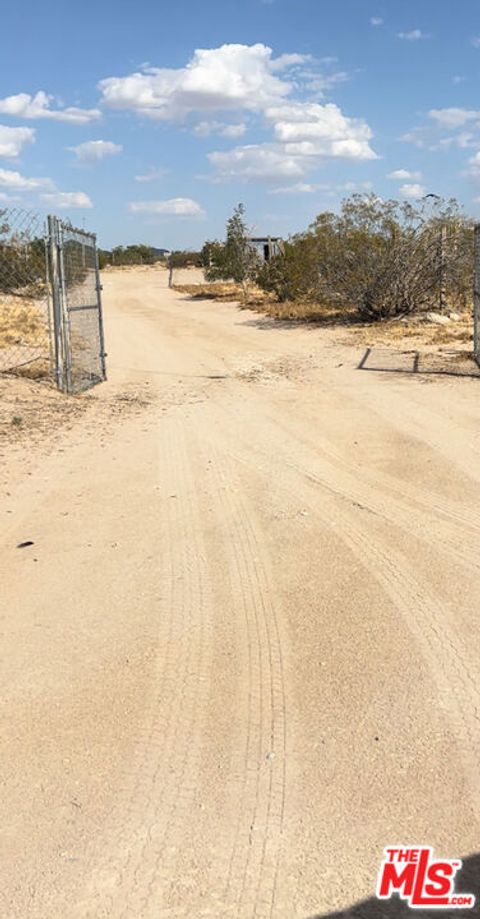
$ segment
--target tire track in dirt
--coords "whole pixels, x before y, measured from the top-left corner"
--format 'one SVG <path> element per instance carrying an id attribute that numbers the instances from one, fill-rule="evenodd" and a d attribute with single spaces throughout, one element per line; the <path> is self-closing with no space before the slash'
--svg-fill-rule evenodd
<path id="1" fill-rule="evenodd" d="M 191 498 L 195 493 L 185 445 L 174 420 L 168 419 L 161 426 L 161 451 L 162 490 L 174 497 L 168 499 L 164 518 L 165 536 L 161 543 L 166 547 L 168 560 L 162 564 L 164 581 L 168 588 L 167 602 L 162 602 L 159 612 L 159 631 L 156 651 L 158 663 L 157 683 L 147 701 L 148 715 L 146 728 L 138 742 L 134 762 L 125 775 L 125 791 L 119 795 L 120 805 L 114 825 L 106 828 L 105 847 L 112 855 L 99 873 L 95 869 L 88 898 L 91 905 L 81 914 L 93 919 L 103 915 L 117 919 L 148 916 L 152 907 L 158 916 L 174 875 L 175 847 L 167 842 L 183 827 L 188 826 L 190 808 L 195 791 L 199 746 L 202 735 L 200 723 L 206 695 L 208 690 L 205 627 L 205 556 L 200 538 L 199 512 Z"/>
<path id="2" fill-rule="evenodd" d="M 264 415 L 259 423 L 260 409 L 258 405 L 256 423 L 261 425 L 264 438 L 269 444 L 269 453 L 260 447 L 255 430 L 248 432 L 247 418 L 237 422 L 236 431 L 241 430 L 247 445 L 242 453 L 238 446 L 228 448 L 230 455 L 252 471 L 268 467 L 273 481 L 277 481 L 272 468 L 272 457 L 282 456 L 282 475 L 277 488 L 292 500 L 304 502 L 310 513 L 320 513 L 323 526 L 329 527 L 352 551 L 359 562 L 381 586 L 401 615 L 427 663 L 436 687 L 441 707 L 448 717 L 454 733 L 458 738 L 461 757 L 474 809 L 480 805 L 480 676 L 478 665 L 459 636 L 453 613 L 443 601 L 420 582 L 408 557 L 395 545 L 395 533 L 391 531 L 391 523 L 402 525 L 395 517 L 395 506 L 388 508 L 385 520 L 369 517 L 347 491 L 343 490 L 337 467 L 331 466 L 326 475 L 326 465 L 318 455 L 303 446 L 300 452 L 297 442 L 291 453 L 305 457 L 303 463 L 287 456 L 285 429 L 277 427 Z M 229 431 L 226 414 L 217 430 Z M 321 508 L 318 497 L 318 487 L 322 489 Z M 317 468 L 322 469 L 318 475 L 311 470 Z"/>
<path id="3" fill-rule="evenodd" d="M 225 903 L 235 905 L 235 917 L 269 919 L 275 912 L 285 804 L 286 735 L 286 711 L 282 647 L 275 607 L 275 590 L 268 574 L 265 553 L 257 528 L 251 506 L 246 504 L 233 464 L 210 443 L 206 446 L 216 487 L 218 523 L 222 528 L 231 588 L 233 608 L 240 608 L 244 628 L 241 637 L 248 668 L 247 709 L 247 723 L 244 727 L 243 751 L 233 772 L 241 775 L 238 811 L 225 884 Z"/>
<path id="4" fill-rule="evenodd" d="M 368 471 L 347 461 L 343 454 L 324 439 L 320 442 L 297 428 L 293 420 L 298 442 L 316 456 L 315 482 L 351 504 L 391 521 L 407 532 L 415 531 L 415 536 L 449 557 L 454 557 L 459 564 L 476 572 L 480 569 L 480 562 L 473 541 L 480 530 L 480 525 L 475 522 L 476 515 L 474 510 L 464 511 L 446 498 L 443 506 L 438 504 L 438 495 L 426 489 L 420 489 L 412 483 L 400 482 L 387 473 L 377 471 L 374 482 Z M 268 414 L 269 420 L 282 429 L 286 439 L 291 435 L 291 427 Z M 471 542 L 465 542 L 465 530 L 471 530 Z M 325 477 L 318 471 L 319 460 L 325 471 Z M 436 514 L 435 527 L 432 528 L 431 513 Z M 337 487 L 340 480 L 341 488 Z"/>

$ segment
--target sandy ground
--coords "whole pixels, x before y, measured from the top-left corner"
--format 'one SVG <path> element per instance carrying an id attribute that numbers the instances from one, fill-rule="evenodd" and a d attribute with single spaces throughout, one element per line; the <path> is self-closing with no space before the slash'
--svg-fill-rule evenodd
<path id="1" fill-rule="evenodd" d="M 92 393 L 72 424 L 55 426 L 39 441 L 5 439 L 1 483 L 1 820 L 0 916 L 4 919 L 185 919 L 189 917 L 304 919 L 331 913 L 372 897 L 384 845 L 429 843 L 446 857 L 473 856 L 479 847 L 480 819 L 480 561 L 479 381 L 468 377 L 413 374 L 409 356 L 372 354 L 361 371 L 362 348 L 336 344 L 334 331 L 284 327 L 228 304 L 189 301 L 166 289 L 162 272 L 107 273 L 105 295 L 109 382 Z M 400 915 L 367 905 L 349 915 Z"/>

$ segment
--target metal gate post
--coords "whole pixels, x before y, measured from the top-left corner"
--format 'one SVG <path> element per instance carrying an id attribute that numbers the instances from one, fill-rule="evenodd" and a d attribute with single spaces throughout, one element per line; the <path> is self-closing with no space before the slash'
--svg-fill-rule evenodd
<path id="1" fill-rule="evenodd" d="M 65 391 L 69 393 L 73 391 L 72 382 L 72 368 L 71 351 L 70 328 L 70 322 L 68 310 L 67 281 L 65 268 L 63 231 L 64 227 L 61 221 L 57 220 L 58 230 L 59 275 L 60 283 L 62 316 L 61 314 L 64 371 Z"/>
<path id="2" fill-rule="evenodd" d="M 62 292 L 60 272 L 59 247 L 60 249 L 58 218 L 48 215 L 48 248 L 53 311 L 53 324 L 55 367 L 55 374 L 58 388 L 62 391 L 66 391 L 64 352 L 64 338 Z"/>
<path id="3" fill-rule="evenodd" d="M 102 298 L 101 293 L 103 289 L 100 278 L 98 252 L 95 235 L 94 240 L 95 268 L 97 301 L 98 314 L 99 334 L 100 356 L 103 380 L 107 380 L 106 368 L 104 334 L 103 317 Z"/>
<path id="4" fill-rule="evenodd" d="M 480 367 L 480 223 L 476 223 L 474 229 L 474 296 L 474 334 L 473 339 L 474 349 L 474 358 Z"/>

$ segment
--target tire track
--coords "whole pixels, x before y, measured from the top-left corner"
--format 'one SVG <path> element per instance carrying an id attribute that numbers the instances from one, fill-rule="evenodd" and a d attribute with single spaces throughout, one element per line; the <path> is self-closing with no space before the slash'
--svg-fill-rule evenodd
<path id="1" fill-rule="evenodd" d="M 207 455 L 214 458 L 211 468 L 217 484 L 216 489 L 220 521 L 225 520 L 223 540 L 227 553 L 233 604 L 240 607 L 245 628 L 242 640 L 246 645 L 248 677 L 248 714 L 242 759 L 242 777 L 239 806 L 225 887 L 226 903 L 236 902 L 236 917 L 271 917 L 274 912 L 285 803 L 286 731 L 286 706 L 281 642 L 275 608 L 274 591 L 265 567 L 261 545 L 250 506 L 245 504 L 231 463 L 209 442 Z"/>
<path id="2" fill-rule="evenodd" d="M 148 725 L 139 740 L 133 765 L 125 775 L 125 793 L 119 797 L 121 804 L 114 824 L 106 828 L 105 848 L 113 853 L 99 872 L 95 871 L 88 899 L 92 904 L 83 915 L 95 919 L 101 915 L 122 919 L 145 916 L 153 901 L 163 900 L 170 890 L 174 856 L 166 842 L 174 827 L 188 826 L 188 815 L 195 788 L 192 778 L 198 770 L 198 750 L 201 739 L 200 714 L 208 687 L 206 678 L 205 637 L 204 555 L 199 539 L 198 515 L 192 501 L 194 491 L 188 458 L 174 420 L 163 421 L 161 431 L 163 488 L 174 496 L 179 490 L 184 498 L 169 498 L 163 521 L 167 559 L 163 560 L 164 578 L 169 587 L 168 600 L 161 605 L 157 646 L 158 675 L 148 705 Z M 163 613 L 169 625 L 166 640 Z M 111 890 L 106 894 L 102 876 Z"/>
<path id="3" fill-rule="evenodd" d="M 422 653 L 436 686 L 440 704 L 448 718 L 457 737 L 473 808 L 480 806 L 480 671 L 476 661 L 459 636 L 453 614 L 445 603 L 420 583 L 407 556 L 396 547 L 394 534 L 387 527 L 396 520 L 370 518 L 352 505 L 351 495 L 343 490 L 338 474 L 332 469 L 332 481 L 311 471 L 320 458 L 312 454 L 304 464 L 289 458 L 284 430 L 276 431 L 272 424 L 268 436 L 270 453 L 258 446 L 258 439 L 252 431 L 245 450 L 228 448 L 231 456 L 254 472 L 268 463 L 271 477 L 280 482 L 279 493 L 288 494 L 290 501 L 304 501 L 310 512 L 320 514 L 323 526 L 329 527 L 349 547 L 361 564 L 381 586 L 399 612 Z M 282 477 L 274 478 L 272 466 L 272 456 L 281 456 L 283 450 L 287 457 L 281 457 Z M 236 430 L 242 430 L 244 440 L 248 438 L 246 425 L 241 424 Z M 227 422 L 222 418 L 222 425 L 217 425 L 217 429 L 228 431 Z M 318 486 L 322 489 L 321 511 L 318 508 Z M 268 419 L 261 417 L 263 434 Z"/>

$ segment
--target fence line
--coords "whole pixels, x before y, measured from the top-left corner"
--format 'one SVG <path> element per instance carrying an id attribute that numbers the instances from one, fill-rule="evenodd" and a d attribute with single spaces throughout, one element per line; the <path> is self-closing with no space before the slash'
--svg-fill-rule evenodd
<path id="1" fill-rule="evenodd" d="M 0 372 L 19 373 L 37 378 L 51 377 L 62 391 L 72 393 L 80 392 L 106 379 L 101 291 L 95 235 L 73 227 L 66 221 L 50 216 L 46 222 L 35 213 L 16 209 L 2 209 L 0 213 Z"/>
<path id="2" fill-rule="evenodd" d="M 474 292 L 474 321 L 473 344 L 473 351 L 475 360 L 480 367 L 480 223 L 476 223 L 474 231 L 474 282 L 473 286 Z"/>

